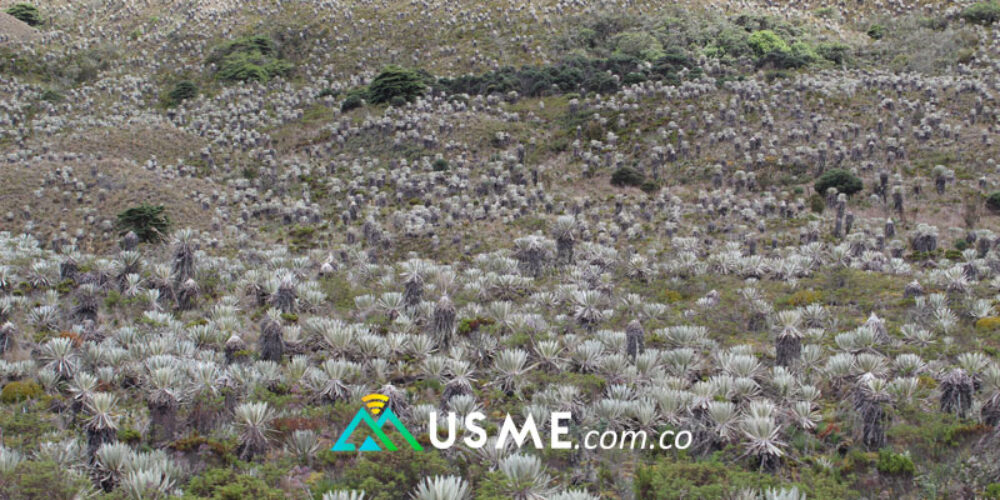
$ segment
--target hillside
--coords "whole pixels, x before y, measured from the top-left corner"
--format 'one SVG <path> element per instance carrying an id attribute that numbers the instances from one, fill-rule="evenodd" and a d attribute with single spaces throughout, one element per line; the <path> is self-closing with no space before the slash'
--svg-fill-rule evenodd
<path id="1" fill-rule="evenodd" d="M 962 1 L 842 2 L 523 0 L 46 1 L 33 6 L 1 0 L 0 76 L 0 498 L 633 499 L 1000 498 L 997 438 L 1000 434 L 1000 155 L 997 142 L 1000 4 Z M 590 431 L 692 437 L 686 449 L 587 449 Z M 449 412 L 459 415 L 458 436 L 474 431 L 463 417 L 482 412 L 486 447 L 440 446 L 427 430 L 433 414 L 443 437 Z M 496 445 L 507 414 L 517 426 L 537 422 L 546 446 Z M 580 446 L 555 450 L 548 438 L 568 411 L 567 437 Z"/>

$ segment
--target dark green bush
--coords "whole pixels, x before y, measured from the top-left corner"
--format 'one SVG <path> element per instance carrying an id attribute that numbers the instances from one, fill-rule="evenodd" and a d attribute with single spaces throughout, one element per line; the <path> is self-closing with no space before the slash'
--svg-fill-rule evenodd
<path id="1" fill-rule="evenodd" d="M 192 478 L 184 492 L 197 497 L 215 500 L 241 500 L 245 499 L 280 500 L 286 498 L 286 493 L 280 489 L 272 488 L 264 479 L 240 473 L 230 468 L 219 468 L 217 469 L 208 469 L 201 474 Z"/>
<path id="2" fill-rule="evenodd" d="M 844 63 L 848 58 L 850 54 L 850 48 L 848 45 L 841 43 L 825 43 L 819 45 L 817 48 L 817 53 L 825 59 L 838 64 Z"/>
<path id="3" fill-rule="evenodd" d="M 874 24 L 869 27 L 867 34 L 871 39 L 878 40 L 883 39 L 886 34 L 886 29 L 883 25 L 879 24 Z"/>
<path id="4" fill-rule="evenodd" d="M 161 241 L 169 231 L 171 224 L 169 217 L 165 213 L 165 207 L 161 205 L 152 205 L 144 203 L 138 206 L 130 208 L 118 214 L 117 219 L 117 229 L 122 236 L 130 231 L 135 233 L 141 242 L 150 242 L 155 243 Z"/>
<path id="5" fill-rule="evenodd" d="M 388 66 L 378 74 L 368 87 L 368 95 L 370 103 L 377 104 L 387 102 L 391 102 L 396 98 L 402 99 L 402 103 L 411 101 L 426 91 L 425 77 L 415 70 L 401 68 L 397 66 Z M 394 105 L 401 102 L 397 100 Z"/>
<path id="6" fill-rule="evenodd" d="M 990 25 L 1000 20 L 1000 3 L 993 1 L 988 2 L 979 2 L 968 7 L 961 12 L 960 17 L 966 21 L 971 23 L 983 25 Z"/>
<path id="7" fill-rule="evenodd" d="M 55 103 L 60 102 L 64 100 L 64 96 L 59 92 L 55 90 L 51 89 L 47 89 L 41 94 L 40 99 L 48 102 Z"/>
<path id="8" fill-rule="evenodd" d="M 441 172 L 449 170 L 449 165 L 448 161 L 442 158 L 438 158 L 433 162 L 432 167 L 434 171 Z"/>
<path id="9" fill-rule="evenodd" d="M 217 74 L 220 79 L 227 81 L 256 81 L 263 82 L 268 79 L 268 74 L 262 65 L 267 63 L 259 54 L 253 53 L 237 53 L 226 57 L 222 63 Z"/>
<path id="10" fill-rule="evenodd" d="M 651 180 L 647 180 L 640 185 L 641 190 L 648 194 L 653 194 L 657 192 L 660 188 L 659 183 Z"/>
<path id="11" fill-rule="evenodd" d="M 555 64 L 547 66 L 524 66 L 520 68 L 506 67 L 479 75 L 466 75 L 452 79 L 444 78 L 437 81 L 435 87 L 448 94 L 464 94 L 477 95 L 504 94 L 514 90 L 523 96 L 539 96 L 582 92 L 610 93 L 619 90 L 622 84 L 629 85 L 651 80 L 658 80 L 675 85 L 681 82 L 680 72 L 685 69 L 689 70 L 686 78 L 697 78 L 703 73 L 692 59 L 676 49 L 670 49 L 647 67 L 643 60 L 623 54 L 614 54 L 606 58 L 593 58 L 582 56 L 568 57 Z"/>
<path id="12" fill-rule="evenodd" d="M 810 64 L 813 60 L 807 53 L 775 50 L 764 55 L 757 60 L 757 66 L 771 68 L 779 70 L 795 69 L 804 67 Z"/>
<path id="13" fill-rule="evenodd" d="M 622 187 L 625 186 L 641 187 L 646 181 L 645 176 L 641 173 L 630 167 L 621 167 L 613 172 L 611 178 L 610 183 L 614 186 Z"/>
<path id="14" fill-rule="evenodd" d="M 41 24 L 41 18 L 38 9 L 33 5 L 25 3 L 19 3 L 12 6 L 6 10 L 6 13 L 31 26 L 36 26 Z"/>
<path id="15" fill-rule="evenodd" d="M 219 63 L 228 56 L 237 53 L 259 53 L 265 56 L 277 56 L 277 47 L 273 41 L 268 37 L 263 35 L 252 35 L 227 42 L 213 50 L 208 59 L 210 63 Z"/>
<path id="16" fill-rule="evenodd" d="M 915 470 L 915 465 L 908 455 L 894 453 L 888 449 L 880 449 L 876 468 L 881 472 L 885 474 L 896 475 L 905 475 L 909 476 L 914 474 Z"/>
<path id="17" fill-rule="evenodd" d="M 216 65 L 216 77 L 226 82 L 247 81 L 257 81 L 264 82 L 274 77 L 288 75 L 294 67 L 291 63 L 281 58 L 280 52 L 277 46 L 269 37 L 261 35 L 253 35 L 228 42 L 215 49 L 208 58 L 207 62 Z"/>
<path id="18" fill-rule="evenodd" d="M 821 214 L 825 209 L 825 201 L 823 197 L 819 194 L 814 193 L 808 198 L 810 209 L 813 213 Z"/>
<path id="19" fill-rule="evenodd" d="M 197 86 L 192 81 L 184 80 L 176 83 L 169 93 L 169 100 L 171 104 L 177 104 L 187 99 L 194 98 L 198 92 Z"/>
<path id="20" fill-rule="evenodd" d="M 344 100 L 341 104 L 341 112 L 346 112 L 361 107 L 364 103 L 365 93 L 365 89 L 356 89 L 349 92 Z"/>
<path id="21" fill-rule="evenodd" d="M 831 169 L 822 174 L 814 183 L 814 188 L 817 194 L 821 196 L 825 196 L 827 189 L 831 187 L 836 188 L 839 193 L 843 193 L 850 196 L 863 189 L 863 183 L 861 179 L 847 171 L 842 169 Z"/>
<path id="22" fill-rule="evenodd" d="M 1000 212 L 1000 191 L 996 191 L 988 195 L 986 199 L 986 206 L 992 211 L 996 212 Z"/>

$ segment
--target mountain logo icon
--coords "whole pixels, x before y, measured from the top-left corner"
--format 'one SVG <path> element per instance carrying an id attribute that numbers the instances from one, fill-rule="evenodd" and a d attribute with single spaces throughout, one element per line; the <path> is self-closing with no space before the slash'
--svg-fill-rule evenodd
<path id="1" fill-rule="evenodd" d="M 388 405 L 388 397 L 378 394 L 371 394 L 361 399 L 367 404 L 358 410 L 351 422 L 340 435 L 331 450 L 335 452 L 344 452 L 361 451 L 365 452 L 384 451 L 395 451 L 399 448 L 382 430 L 386 423 L 390 423 L 414 451 L 423 451 L 422 447 L 399 419 Z M 363 422 L 371 433 L 363 442 L 359 448 L 354 444 L 348 441 Z M 377 421 L 373 415 L 378 415 Z"/>

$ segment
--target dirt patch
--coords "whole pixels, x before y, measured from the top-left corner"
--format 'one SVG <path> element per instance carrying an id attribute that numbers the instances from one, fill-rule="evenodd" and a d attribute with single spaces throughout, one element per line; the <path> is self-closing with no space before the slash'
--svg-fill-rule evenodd
<path id="1" fill-rule="evenodd" d="M 14 17 L 4 12 L 0 11 L 0 45 L 7 44 L 14 42 L 22 42 L 34 40 L 40 37 L 40 33 L 35 29 Z"/>
<path id="2" fill-rule="evenodd" d="M 81 249 L 87 251 L 105 251 L 117 244 L 118 238 L 112 226 L 119 212 L 144 202 L 164 205 L 176 228 L 190 227 L 202 230 L 210 229 L 212 210 L 196 202 L 196 193 L 225 192 L 225 188 L 206 180 L 187 177 L 168 178 L 121 158 L 106 158 L 102 160 L 35 160 L 28 163 L 3 165 L 5 181 L 0 187 L 0 215 L 4 229 L 17 233 L 29 231 L 44 243 L 65 235 L 72 236 L 82 229 Z M 73 169 L 70 174 L 65 167 Z"/>

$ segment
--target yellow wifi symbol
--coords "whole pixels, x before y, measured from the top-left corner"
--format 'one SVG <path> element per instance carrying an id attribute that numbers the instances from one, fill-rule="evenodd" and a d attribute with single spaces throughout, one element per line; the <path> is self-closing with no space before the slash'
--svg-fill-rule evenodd
<path id="1" fill-rule="evenodd" d="M 367 409 L 374 415 L 378 415 L 386 405 L 390 397 L 380 394 L 374 393 L 364 396 L 362 399 Z"/>

